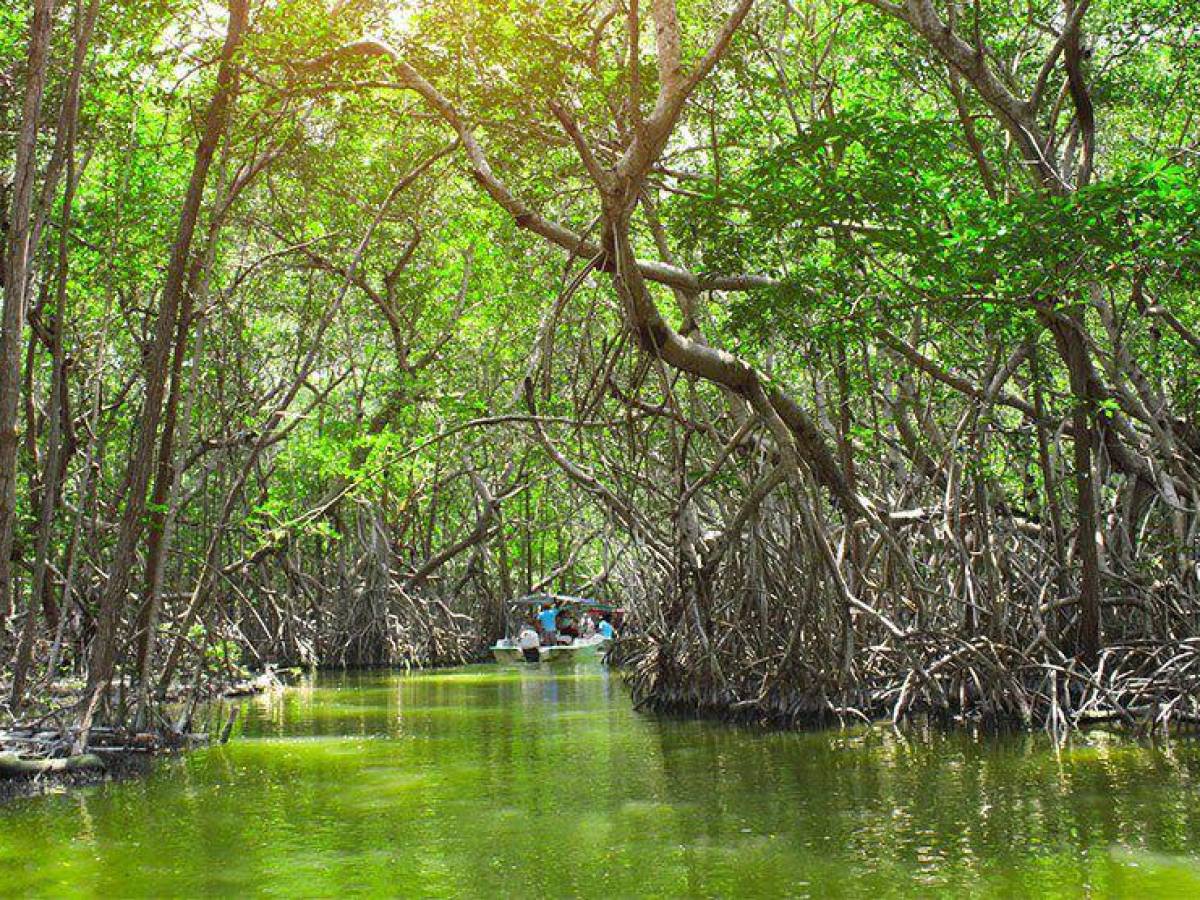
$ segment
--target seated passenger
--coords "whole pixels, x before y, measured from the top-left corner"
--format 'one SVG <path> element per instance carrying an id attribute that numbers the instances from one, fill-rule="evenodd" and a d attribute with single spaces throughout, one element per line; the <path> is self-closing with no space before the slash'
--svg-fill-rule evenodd
<path id="1" fill-rule="evenodd" d="M 526 624 L 521 629 L 517 638 L 517 645 L 527 662 L 538 662 L 540 658 L 538 649 L 540 641 L 538 634 L 532 625 Z"/>
<path id="2" fill-rule="evenodd" d="M 561 636 L 565 636 L 572 641 L 578 638 L 580 634 L 573 617 L 570 613 L 564 613 L 559 617 L 558 628 Z"/>

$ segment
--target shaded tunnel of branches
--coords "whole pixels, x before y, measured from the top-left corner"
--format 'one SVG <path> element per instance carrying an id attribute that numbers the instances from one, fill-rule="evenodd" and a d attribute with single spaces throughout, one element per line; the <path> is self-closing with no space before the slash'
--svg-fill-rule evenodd
<path id="1" fill-rule="evenodd" d="M 511 11 L 421 4 L 400 20 L 379 3 L 299 3 L 311 20 L 265 3 L 231 0 L 224 17 L 181 25 L 182 5 L 135 22 L 127 11 L 33 0 L 22 47 L 3 59 L 6 243 L 0 377 L 0 594 L 9 712 L 71 721 L 80 748 L 96 721 L 166 724 L 163 701 L 264 665 L 451 665 L 481 659 L 507 626 L 511 599 L 547 589 L 599 598 L 628 611 L 613 652 L 641 706 L 787 725 L 931 716 L 1067 730 L 1101 720 L 1147 729 L 1200 722 L 1200 396 L 1198 126 L 1187 107 L 1196 28 L 1167 12 L 1128 41 L 1129 10 L 1074 0 L 1034 5 L 1019 22 L 997 4 L 740 2 L 682 9 L 672 0 L 564 3 Z M 123 35 L 129 61 L 192 61 L 197 69 L 169 90 L 151 69 L 113 67 L 112 48 Z M 74 678 L 70 702 L 45 705 L 50 687 Z M 1151 103 L 1133 89 L 1151 81 L 1175 85 Z"/>

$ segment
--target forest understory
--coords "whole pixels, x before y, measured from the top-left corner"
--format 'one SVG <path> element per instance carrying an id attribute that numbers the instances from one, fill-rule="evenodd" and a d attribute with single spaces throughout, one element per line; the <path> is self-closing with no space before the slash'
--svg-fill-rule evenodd
<path id="1" fill-rule="evenodd" d="M 226 4 L 24 0 L 0 15 L 0 194 L 5 212 L 0 333 L 0 649 L 5 723 L 46 737 L 45 759 L 81 758 L 113 734 L 170 744 L 191 733 L 189 709 L 258 673 L 291 667 L 442 666 L 477 661 L 505 630 L 513 598 L 546 590 L 598 598 L 628 611 L 613 653 L 641 708 L 790 727 L 911 720 L 1044 729 L 1058 737 L 1101 723 L 1149 734 L 1200 725 L 1200 6 L 1139 0 L 960 3 L 956 0 L 556 0 L 540 3 L 231 0 Z"/>

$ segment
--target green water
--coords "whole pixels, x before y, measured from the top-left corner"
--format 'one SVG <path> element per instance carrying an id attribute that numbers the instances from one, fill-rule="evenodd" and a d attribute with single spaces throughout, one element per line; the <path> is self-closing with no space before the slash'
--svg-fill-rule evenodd
<path id="1" fill-rule="evenodd" d="M 1181 742 L 1155 750 L 1099 735 L 1057 755 L 1039 738 L 901 737 L 882 731 L 762 734 L 707 723 L 666 721 L 635 713 L 617 678 L 598 668 L 565 673 L 477 667 L 425 674 L 323 676 L 278 698 L 248 701 L 237 738 L 229 745 L 162 762 L 148 779 L 0 806 L 0 894 L 65 896 L 333 896 L 349 894 L 423 896 L 876 896 L 915 895 L 1200 897 L 1200 746 Z"/>

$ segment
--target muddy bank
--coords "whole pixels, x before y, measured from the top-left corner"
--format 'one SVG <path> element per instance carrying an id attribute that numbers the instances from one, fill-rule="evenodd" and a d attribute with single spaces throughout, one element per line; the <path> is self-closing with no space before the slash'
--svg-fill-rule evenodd
<path id="1" fill-rule="evenodd" d="M 161 715 L 161 728 L 138 730 L 121 727 L 93 727 L 81 751 L 79 730 L 65 723 L 72 720 L 71 685 L 56 684 L 45 693 L 60 704 L 56 711 L 9 723 L 0 732 L 0 802 L 14 797 L 31 796 L 145 775 L 160 756 L 177 754 L 215 742 L 228 741 L 241 708 L 235 701 L 281 690 L 294 673 L 271 670 L 212 689 L 203 696 L 186 697 L 181 691 L 166 702 L 177 707 L 173 715 Z M 191 731 L 198 709 L 215 701 L 227 701 L 231 704 L 220 717 L 213 717 L 208 731 Z"/>
<path id="2" fill-rule="evenodd" d="M 0 804 L 18 798 L 49 794 L 144 776 L 151 770 L 157 755 L 149 753 L 126 751 L 100 757 L 94 754 L 84 754 L 100 760 L 101 765 L 85 764 L 38 772 L 0 774 Z M 56 761 L 66 763 L 68 758 Z M 0 760 L 0 768 L 5 766 Z"/>

